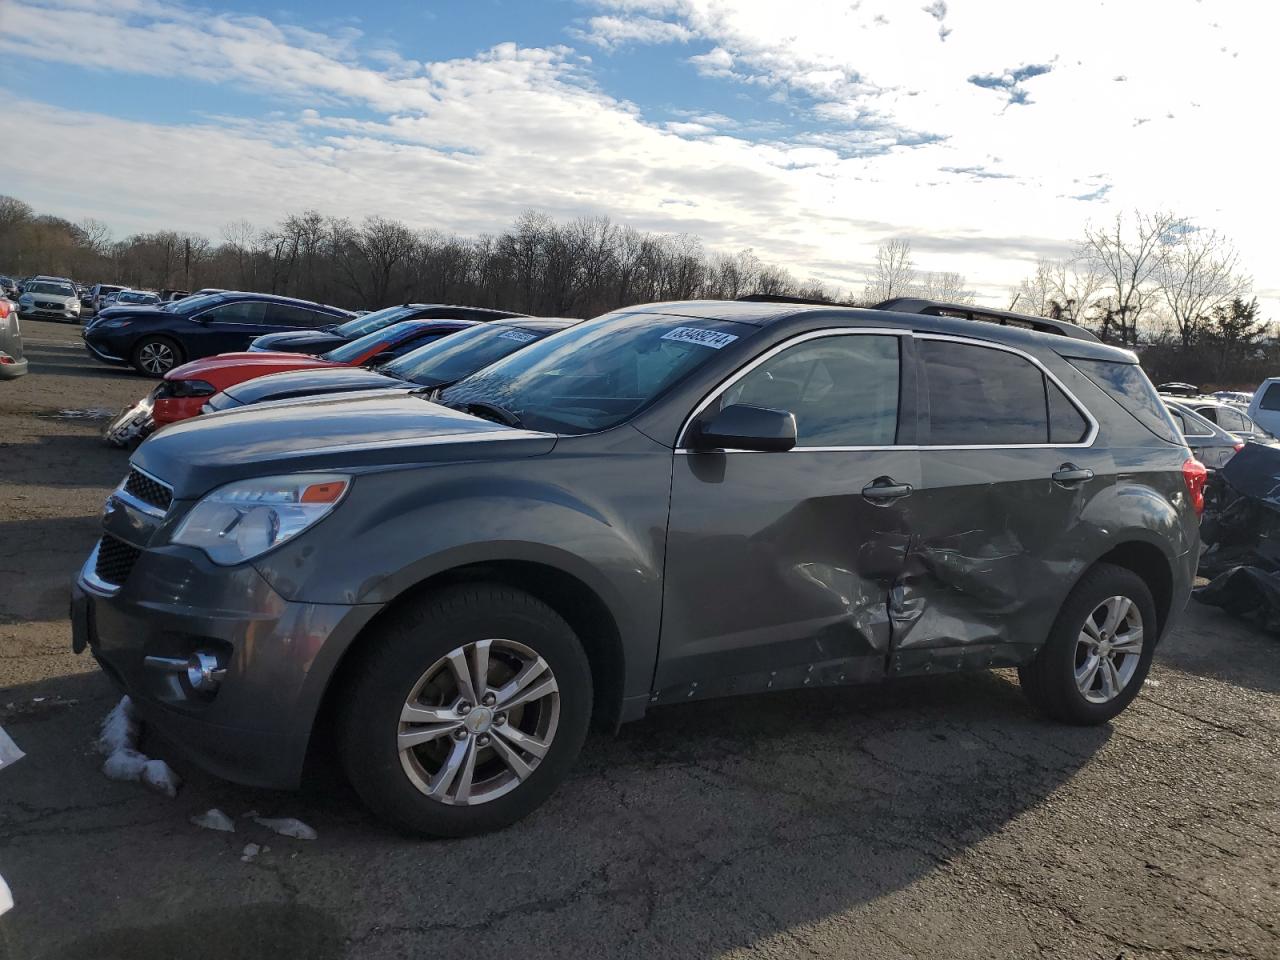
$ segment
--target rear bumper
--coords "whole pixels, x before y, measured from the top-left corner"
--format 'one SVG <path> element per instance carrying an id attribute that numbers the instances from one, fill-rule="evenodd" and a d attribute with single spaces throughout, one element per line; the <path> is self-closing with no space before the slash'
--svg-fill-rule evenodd
<path id="1" fill-rule="evenodd" d="M 217 777 L 257 787 L 292 789 L 300 782 L 312 729 L 325 691 L 343 652 L 380 606 L 294 603 L 283 600 L 250 565 L 221 568 L 180 547 L 143 551 L 119 587 L 96 576 L 94 551 L 72 588 L 73 646 L 80 651 L 87 646 L 103 669 L 134 702 L 141 716 L 178 752 Z M 193 690 L 184 673 L 146 662 L 148 657 L 180 662 L 196 651 L 214 652 L 226 669 L 225 679 L 212 695 Z"/>
<path id="2" fill-rule="evenodd" d="M 28 361 L 24 358 L 11 363 L 0 364 L 0 381 L 16 379 L 28 373 Z"/>

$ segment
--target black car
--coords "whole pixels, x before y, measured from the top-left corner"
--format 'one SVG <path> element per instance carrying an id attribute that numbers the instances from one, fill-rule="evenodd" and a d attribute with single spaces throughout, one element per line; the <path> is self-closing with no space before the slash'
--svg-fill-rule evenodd
<path id="1" fill-rule="evenodd" d="M 349 311 L 308 301 L 265 294 L 238 292 L 220 292 L 152 306 L 116 307 L 103 310 L 82 330 L 86 348 L 95 358 L 112 364 L 130 365 L 145 375 L 160 377 L 179 364 L 209 355 L 245 350 L 254 339 L 266 333 L 310 331 L 340 323 L 352 317 Z"/>
<path id="2" fill-rule="evenodd" d="M 460 319 L 481 322 L 523 315 L 490 309 L 440 304 L 410 304 L 406 303 L 362 315 L 338 325 L 314 330 L 281 332 L 258 337 L 248 348 L 253 351 L 273 351 L 294 352 L 318 355 L 365 335 L 406 320 L 429 319 Z"/>
<path id="3" fill-rule="evenodd" d="M 459 332 L 420 347 L 374 370 L 361 368 L 294 371 L 256 378 L 227 388 L 210 398 L 203 408 L 206 413 L 264 402 L 369 390 L 402 389 L 443 389 L 516 351 L 578 322 L 570 319 L 517 317 L 484 323 L 458 320 L 452 322 L 468 325 Z M 443 324 L 451 321 L 434 321 Z"/>
<path id="4" fill-rule="evenodd" d="M 103 532 L 72 590 L 73 647 L 90 649 L 145 719 L 211 772 L 260 787 L 296 787 L 306 758 L 334 749 L 361 798 L 390 822 L 431 835 L 459 835 L 501 827 L 528 813 L 567 778 L 593 718 L 606 730 L 668 704 L 731 694 L 845 685 L 914 675 L 1017 666 L 1023 691 L 1044 714 L 1070 724 L 1104 724 L 1137 697 L 1155 651 L 1186 603 L 1196 567 L 1205 477 L 1133 355 L 1068 324 L 998 315 L 993 322 L 938 315 L 934 304 L 909 312 L 800 304 L 697 301 L 630 307 L 571 327 L 500 360 L 438 395 L 389 391 L 201 416 L 166 429 L 142 444 L 103 514 Z"/>

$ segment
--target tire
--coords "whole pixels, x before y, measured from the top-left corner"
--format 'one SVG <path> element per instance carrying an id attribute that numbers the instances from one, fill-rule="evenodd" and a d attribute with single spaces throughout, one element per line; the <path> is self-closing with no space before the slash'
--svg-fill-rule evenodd
<path id="1" fill-rule="evenodd" d="M 131 353 L 131 363 L 138 372 L 150 377 L 162 377 L 169 371 L 183 362 L 183 352 L 180 346 L 170 338 L 161 336 L 145 336 L 136 343 Z"/>
<path id="2" fill-rule="evenodd" d="M 1088 571 L 1071 591 L 1063 605 L 1045 643 L 1034 660 L 1018 669 L 1022 690 L 1032 705 L 1049 718 L 1073 725 L 1095 725 L 1108 722 L 1124 710 L 1137 695 L 1149 671 L 1158 635 L 1156 608 L 1150 590 L 1138 575 L 1127 569 L 1102 562 Z M 1112 610 L 1125 610 L 1114 630 L 1107 631 Z M 1140 634 L 1140 649 L 1133 653 L 1135 617 Z M 1096 659 L 1099 666 L 1091 676 L 1090 668 Z M 1116 668 L 1109 675 L 1107 660 Z"/>
<path id="3" fill-rule="evenodd" d="M 341 762 L 353 787 L 372 811 L 393 825 L 418 835 L 456 837 L 496 830 L 523 818 L 545 801 L 567 775 L 584 742 L 592 710 L 592 683 L 588 660 L 574 632 L 550 607 L 520 590 L 492 584 L 465 584 L 436 591 L 392 613 L 362 644 L 366 650 L 354 666 L 339 701 L 336 731 Z M 533 702 L 502 712 L 503 702 L 470 705 L 448 656 L 462 651 L 469 678 L 478 674 L 477 651 L 485 644 L 490 696 L 508 689 L 527 673 L 530 678 L 517 698 L 544 690 L 548 674 L 557 689 Z M 431 712 L 429 722 L 405 723 L 405 715 L 414 709 Z M 546 752 L 539 758 L 512 744 L 531 744 Z M 404 738 L 430 738 L 401 750 Z M 452 764 L 457 774 L 449 778 L 446 769 L 461 752 L 464 758 Z M 465 755 L 474 750 L 470 781 Z M 463 781 L 470 783 L 470 796 L 463 796 Z M 474 682 L 475 697 L 484 700 Z"/>

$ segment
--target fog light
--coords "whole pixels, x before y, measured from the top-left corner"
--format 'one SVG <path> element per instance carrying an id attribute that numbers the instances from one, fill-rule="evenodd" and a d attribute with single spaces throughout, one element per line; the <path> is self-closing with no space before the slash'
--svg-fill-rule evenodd
<path id="1" fill-rule="evenodd" d="M 187 663 L 186 673 L 189 684 L 194 690 L 202 692 L 211 692 L 217 689 L 225 676 L 226 670 L 213 655 L 202 652 L 197 652 L 192 654 Z"/>

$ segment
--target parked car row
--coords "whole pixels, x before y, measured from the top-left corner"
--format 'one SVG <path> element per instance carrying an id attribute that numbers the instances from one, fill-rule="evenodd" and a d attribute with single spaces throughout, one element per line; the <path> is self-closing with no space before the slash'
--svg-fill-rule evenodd
<path id="1" fill-rule="evenodd" d="M 183 417 L 141 443 L 104 511 L 102 534 L 72 588 L 73 649 L 90 650 L 143 716 L 203 767 L 229 779 L 272 789 L 297 786 L 308 756 L 335 755 L 367 806 L 405 830 L 448 837 L 499 828 L 529 813 L 566 779 L 592 722 L 608 730 L 664 704 L 731 694 L 853 684 L 928 673 L 1016 666 L 1029 701 L 1056 721 L 1093 725 L 1114 718 L 1139 692 L 1157 645 L 1184 606 L 1194 577 L 1206 474 L 1132 353 L 1104 345 L 1075 325 L 958 305 L 900 298 L 868 310 L 770 298 L 647 304 L 576 323 L 519 317 L 398 319 L 358 335 L 349 327 L 323 356 L 256 350 L 202 360 L 228 343 L 241 352 L 274 318 L 295 317 L 294 333 L 347 325 L 337 310 L 280 299 L 222 294 L 161 308 L 117 308 L 85 329 L 86 345 L 120 363 L 159 343 L 171 352 L 153 403 L 172 401 Z M 344 365 L 379 357 L 379 345 L 446 325 L 460 327 L 372 371 Z"/>

